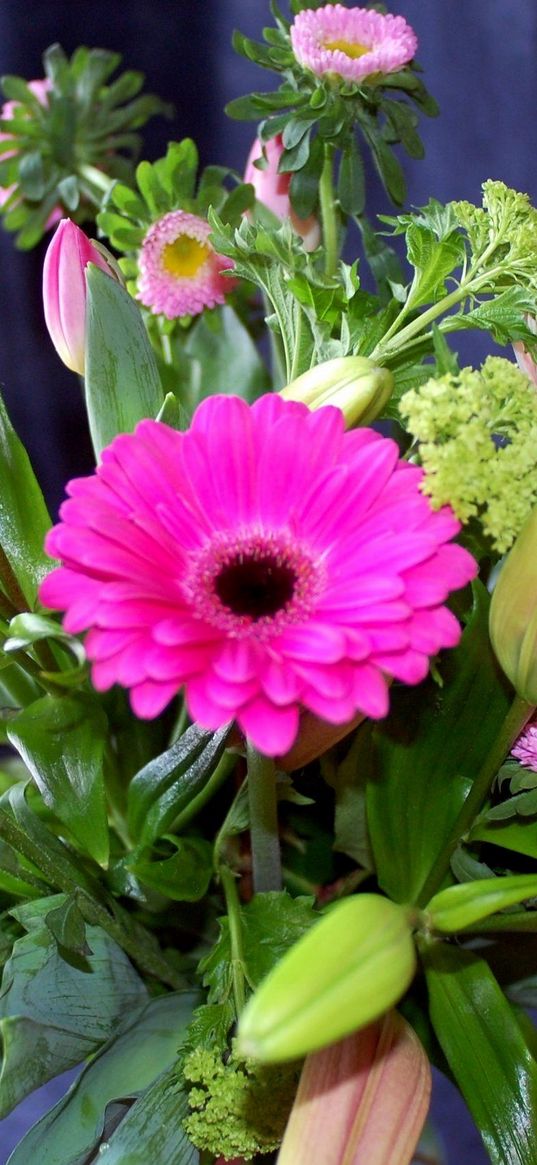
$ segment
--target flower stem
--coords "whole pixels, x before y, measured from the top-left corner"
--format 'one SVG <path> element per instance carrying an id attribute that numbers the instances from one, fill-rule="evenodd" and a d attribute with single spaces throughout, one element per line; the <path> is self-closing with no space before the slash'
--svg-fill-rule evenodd
<path id="1" fill-rule="evenodd" d="M 92 200 L 96 206 L 100 207 L 116 181 L 96 167 L 88 163 L 82 163 L 78 168 L 79 176 L 84 179 L 84 192 L 88 198 Z"/>
<path id="2" fill-rule="evenodd" d="M 282 885 L 281 860 L 277 813 L 276 775 L 274 760 L 260 753 L 247 741 L 248 786 L 250 814 L 253 884 L 255 893 L 280 890 Z"/>
<path id="3" fill-rule="evenodd" d="M 338 255 L 338 235 L 334 188 L 333 183 L 333 164 L 334 148 L 331 143 L 325 143 L 325 158 L 319 184 L 319 192 L 323 239 L 325 250 L 325 274 L 329 277 L 334 275 L 337 267 Z"/>
<path id="4" fill-rule="evenodd" d="M 218 870 L 224 893 L 229 924 L 231 952 L 231 961 L 233 992 L 236 1014 L 238 1018 L 245 1006 L 246 998 L 245 994 L 244 957 L 240 911 L 240 904 L 235 875 L 228 866 L 222 865 Z"/>
<path id="5" fill-rule="evenodd" d="M 430 872 L 416 901 L 416 906 L 425 907 L 433 896 L 441 886 L 448 871 L 452 855 L 460 841 L 464 837 L 481 808 L 489 792 L 495 777 L 505 757 L 532 714 L 535 707 L 516 695 L 512 704 L 501 726 L 498 734 L 463 804 L 447 839 L 433 868 Z"/>

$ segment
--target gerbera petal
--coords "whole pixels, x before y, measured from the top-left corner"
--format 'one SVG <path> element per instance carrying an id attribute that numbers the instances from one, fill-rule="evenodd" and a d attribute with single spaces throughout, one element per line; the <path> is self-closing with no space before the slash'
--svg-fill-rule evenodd
<path id="1" fill-rule="evenodd" d="M 299 711 L 296 706 L 286 707 L 279 707 L 262 697 L 259 697 L 240 710 L 237 718 L 240 728 L 258 750 L 268 756 L 282 755 L 289 750 L 297 735 L 299 720 Z"/>

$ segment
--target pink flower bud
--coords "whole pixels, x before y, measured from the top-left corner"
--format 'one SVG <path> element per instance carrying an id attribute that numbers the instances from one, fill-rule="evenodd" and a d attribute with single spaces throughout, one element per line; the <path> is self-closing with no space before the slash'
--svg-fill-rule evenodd
<path id="1" fill-rule="evenodd" d="M 313 1160 L 328 1165 L 407 1165 L 411 1162 L 428 1110 L 431 1086 L 431 1074 L 426 1054 L 414 1031 L 397 1012 L 391 1011 L 381 1020 L 349 1036 L 343 1040 L 306 1057 L 296 1098 L 291 1112 L 278 1158 L 278 1165 L 309 1165 Z"/>
<path id="2" fill-rule="evenodd" d="M 513 350 L 520 370 L 526 374 L 533 383 L 537 385 L 537 363 L 521 340 L 513 344 Z M 525 322 L 529 329 L 535 334 L 537 334 L 537 319 L 526 314 Z"/>
<path id="3" fill-rule="evenodd" d="M 256 168 L 254 162 L 263 157 L 263 143 L 256 139 L 248 156 L 244 176 L 244 181 L 254 186 L 256 198 L 281 219 L 289 218 L 295 231 L 303 239 L 305 250 L 312 251 L 319 245 L 320 237 L 319 223 L 313 215 L 304 220 L 297 216 L 291 205 L 289 194 L 291 173 L 278 173 L 278 166 L 284 149 L 282 135 L 277 135 L 264 144 L 267 166 L 263 169 Z"/>
<path id="4" fill-rule="evenodd" d="M 84 375 L 85 354 L 86 266 L 91 262 L 115 279 L 114 271 L 80 228 L 69 219 L 62 219 L 50 243 L 45 257 L 43 273 L 43 295 L 45 319 L 50 336 L 59 356 L 67 367 L 80 374 Z"/>

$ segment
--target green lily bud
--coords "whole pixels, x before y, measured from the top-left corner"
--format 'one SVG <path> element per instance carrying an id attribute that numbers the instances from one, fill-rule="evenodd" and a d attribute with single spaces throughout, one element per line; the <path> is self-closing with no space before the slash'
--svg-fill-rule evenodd
<path id="1" fill-rule="evenodd" d="M 248 1004 L 240 1020 L 238 1038 L 240 1054 L 267 1062 L 275 1062 L 299 1057 L 340 1039 L 375 1019 L 396 1003 L 412 981 L 417 963 L 408 909 L 376 894 L 359 894 L 338 903 L 292 947 L 263 982 Z"/>
<path id="2" fill-rule="evenodd" d="M 301 402 L 313 409 L 329 404 L 340 408 L 344 415 L 347 426 L 368 424 L 378 416 L 391 395 L 394 383 L 391 372 L 374 364 L 367 357 L 349 356 L 330 360 L 320 364 L 304 373 L 282 389 L 280 394 L 284 399 Z"/>
<path id="3" fill-rule="evenodd" d="M 531 705 L 537 705 L 537 506 L 529 515 L 503 565 L 492 596 L 489 626 L 493 649 L 503 670 L 515 689 L 517 695 Z"/>
<path id="4" fill-rule="evenodd" d="M 528 899 L 537 897 L 537 875 L 509 875 L 502 877 L 487 878 L 453 886 L 441 891 L 432 898 L 427 907 L 428 925 L 434 930 L 443 933 L 454 933 L 509 907 L 519 904 Z"/>

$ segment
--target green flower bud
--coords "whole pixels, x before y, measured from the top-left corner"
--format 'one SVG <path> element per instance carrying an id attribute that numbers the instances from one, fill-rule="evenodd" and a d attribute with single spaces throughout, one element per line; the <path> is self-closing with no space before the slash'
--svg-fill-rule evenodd
<path id="1" fill-rule="evenodd" d="M 394 383 L 391 372 L 374 364 L 367 357 L 349 356 L 330 360 L 320 364 L 304 373 L 282 389 L 280 395 L 287 400 L 299 401 L 314 409 L 330 404 L 341 409 L 348 427 L 358 424 L 365 425 L 374 420 L 382 411 L 392 392 Z"/>
<path id="2" fill-rule="evenodd" d="M 429 903 L 426 911 L 428 924 L 431 929 L 444 933 L 455 933 L 498 912 L 537 896 L 537 875 L 509 875 L 502 877 L 487 878 L 449 887 L 435 895 Z"/>
<path id="3" fill-rule="evenodd" d="M 537 705 L 537 506 L 529 515 L 503 565 L 492 596 L 489 627 L 493 649 L 503 670 L 515 689 L 517 695 L 531 705 Z"/>
<path id="4" fill-rule="evenodd" d="M 338 1040 L 375 1019 L 396 1003 L 412 981 L 417 963 L 408 909 L 376 894 L 359 894 L 338 903 L 292 947 L 263 982 L 248 1004 L 240 1020 L 238 1042 L 240 1053 L 268 1063 L 299 1057 Z"/>

